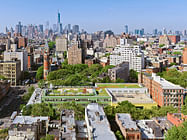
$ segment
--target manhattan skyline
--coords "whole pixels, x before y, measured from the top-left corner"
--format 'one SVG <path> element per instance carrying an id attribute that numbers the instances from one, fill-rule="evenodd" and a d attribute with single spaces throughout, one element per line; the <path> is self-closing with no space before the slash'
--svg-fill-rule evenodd
<path id="1" fill-rule="evenodd" d="M 13 29 L 20 20 L 24 25 L 33 24 L 44 24 L 45 26 L 46 21 L 50 21 L 50 26 L 57 23 L 57 13 L 59 9 L 61 15 L 61 19 L 63 27 L 68 24 L 76 24 L 80 25 L 81 29 L 84 29 L 89 32 L 94 32 L 100 30 L 112 30 L 116 33 L 120 33 L 124 31 L 124 25 L 128 25 L 130 32 L 137 28 L 145 28 L 145 32 L 152 32 L 154 28 L 158 28 L 161 31 L 164 27 L 168 30 L 182 30 L 187 29 L 187 19 L 183 17 L 185 17 L 185 13 L 187 13 L 187 9 L 184 8 L 187 3 L 185 0 L 173 0 L 172 2 L 168 0 L 159 0 L 155 1 L 141 0 L 119 0 L 115 1 L 109 0 L 98 1 L 100 0 L 90 1 L 83 0 L 77 1 L 57 0 L 53 1 L 47 0 L 39 0 L 41 1 L 34 0 L 27 2 L 20 0 L 16 1 L 5 1 L 1 2 L 0 15 L 1 18 L 0 23 L 0 32 L 4 32 L 6 25 L 9 29 L 12 25 Z"/>

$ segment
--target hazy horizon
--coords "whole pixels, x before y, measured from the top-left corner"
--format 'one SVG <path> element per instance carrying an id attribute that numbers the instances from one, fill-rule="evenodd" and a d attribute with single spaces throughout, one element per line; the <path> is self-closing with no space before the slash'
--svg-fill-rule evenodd
<path id="1" fill-rule="evenodd" d="M 23 0 L 19 0 L 15 1 L 1 1 L 0 15 L 1 19 L 0 26 L 0 32 L 4 32 L 6 25 L 9 29 L 12 25 L 13 29 L 17 23 L 21 21 L 23 25 L 33 24 L 37 25 L 42 23 L 45 27 L 46 20 L 50 22 L 50 27 L 57 22 L 57 13 L 59 9 L 61 16 L 61 20 L 63 27 L 69 23 L 73 25 L 76 24 L 80 26 L 80 29 L 83 29 L 89 32 L 93 32 L 101 30 L 111 30 L 116 33 L 120 33 L 124 31 L 124 25 L 128 25 L 130 31 L 134 31 L 135 28 L 139 29 L 144 28 L 146 32 L 152 32 L 153 28 L 157 28 L 161 31 L 164 27 L 168 30 L 182 30 L 187 29 L 187 18 L 185 18 L 185 13 L 187 13 L 186 4 L 187 6 L 187 1 L 183 0 L 166 0 L 149 1 L 147 0 L 115 0 L 117 1 L 109 0 L 93 0 L 95 1 L 82 0 L 76 1 L 78 0 L 39 0 L 41 1 L 34 0 L 27 2 Z"/>

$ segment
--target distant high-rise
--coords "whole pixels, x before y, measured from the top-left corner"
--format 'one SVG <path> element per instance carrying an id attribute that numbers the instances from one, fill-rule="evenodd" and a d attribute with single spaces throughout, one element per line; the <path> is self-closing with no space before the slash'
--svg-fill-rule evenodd
<path id="1" fill-rule="evenodd" d="M 139 35 L 140 31 L 139 29 L 135 29 L 135 33 L 134 31 L 135 35 Z"/>
<path id="2" fill-rule="evenodd" d="M 158 35 L 158 30 L 156 29 L 153 30 L 153 35 L 156 35 L 154 36 Z"/>
<path id="3" fill-rule="evenodd" d="M 128 34 L 129 33 L 128 29 L 128 25 L 125 25 L 125 34 Z"/>
<path id="4" fill-rule="evenodd" d="M 74 25 L 72 28 L 72 32 L 76 34 L 77 33 L 79 33 L 79 25 Z"/>
<path id="5" fill-rule="evenodd" d="M 58 12 L 58 16 L 57 27 L 57 31 L 60 35 L 62 33 L 63 27 L 62 29 L 62 24 L 60 19 L 61 17 L 60 12 Z"/>
<path id="6" fill-rule="evenodd" d="M 43 25 L 39 25 L 39 32 L 43 33 Z"/>
<path id="7" fill-rule="evenodd" d="M 167 35 L 167 31 L 164 27 L 163 30 L 163 35 Z"/>
<path id="8" fill-rule="evenodd" d="M 144 29 L 143 27 L 140 31 L 140 36 L 143 36 L 144 34 Z"/>
<path id="9" fill-rule="evenodd" d="M 17 33 L 23 34 L 22 33 L 22 26 L 20 21 L 16 26 L 15 31 Z"/>
<path id="10" fill-rule="evenodd" d="M 58 11 L 58 22 L 56 23 L 60 23 L 60 13 Z"/>

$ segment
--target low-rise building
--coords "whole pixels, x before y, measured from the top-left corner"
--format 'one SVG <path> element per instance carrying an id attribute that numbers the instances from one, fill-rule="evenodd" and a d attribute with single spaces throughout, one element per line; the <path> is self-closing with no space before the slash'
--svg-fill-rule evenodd
<path id="1" fill-rule="evenodd" d="M 141 132 L 141 140 L 164 140 L 165 136 L 164 138 L 164 132 L 160 126 L 153 120 L 138 120 L 137 122 L 137 126 L 138 126 Z"/>
<path id="2" fill-rule="evenodd" d="M 135 121 L 132 120 L 130 114 L 121 113 L 117 113 L 115 116 L 116 123 L 117 123 L 125 139 L 130 140 L 141 140 L 141 132 L 137 126 Z"/>
<path id="3" fill-rule="evenodd" d="M 30 139 L 39 140 L 42 135 L 44 135 L 43 136 L 47 134 L 48 130 L 49 118 L 47 117 L 40 117 L 22 116 L 16 116 L 11 125 L 8 132 L 9 138 L 9 140 L 17 140 L 15 139 L 22 140 L 26 140 Z"/>
<path id="4" fill-rule="evenodd" d="M 60 129 L 59 134 L 59 140 L 76 140 L 76 132 L 75 127 L 76 123 L 75 125 L 74 111 L 72 110 L 62 110 L 61 113 L 60 120 L 59 131 Z"/>
<path id="5" fill-rule="evenodd" d="M 116 138 L 114 134 L 111 130 L 110 125 L 108 121 L 106 116 L 102 107 L 95 103 L 91 103 L 93 104 L 89 104 L 85 109 L 85 118 L 87 126 L 88 132 L 88 136 L 89 140 L 104 140 L 102 139 L 111 140 L 116 140 Z"/>
<path id="6" fill-rule="evenodd" d="M 121 79 L 127 82 L 128 81 L 129 73 L 129 63 L 128 62 L 124 62 L 120 64 L 115 67 L 108 70 L 108 74 L 110 78 L 112 81 L 116 81 L 117 79 Z"/>
<path id="7" fill-rule="evenodd" d="M 41 96 L 42 102 L 46 103 L 50 103 L 55 105 L 60 104 L 61 104 L 74 101 L 74 102 L 79 104 L 86 105 L 90 103 L 100 103 L 103 105 L 111 105 L 112 101 L 112 97 L 104 90 L 98 94 L 94 87 L 88 87 L 84 86 L 86 87 L 59 87 L 55 89 L 51 90 L 52 89 L 42 89 L 42 98 Z"/>
<path id="8" fill-rule="evenodd" d="M 185 115 L 181 113 L 167 113 L 167 120 L 171 122 L 172 124 L 178 127 L 180 125 L 185 121 L 187 120 L 187 115 Z"/>

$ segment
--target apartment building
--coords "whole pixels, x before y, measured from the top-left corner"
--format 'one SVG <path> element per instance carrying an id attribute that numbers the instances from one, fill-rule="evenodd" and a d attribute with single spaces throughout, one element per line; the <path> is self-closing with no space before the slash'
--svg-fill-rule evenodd
<path id="1" fill-rule="evenodd" d="M 176 85 L 164 79 L 159 76 L 155 76 L 157 75 L 154 73 L 150 74 L 144 73 L 140 73 L 139 75 L 138 82 L 142 84 L 149 89 L 148 90 L 148 91 L 152 99 L 160 106 L 167 106 L 171 105 L 175 107 L 181 108 L 182 104 L 183 106 L 184 97 L 185 91 L 184 93 L 184 88 L 183 88 L 178 85 Z"/>
<path id="2" fill-rule="evenodd" d="M 102 107 L 95 103 L 91 103 L 93 104 L 88 104 L 88 105 L 85 109 L 85 118 L 87 126 L 88 132 L 88 139 L 91 140 L 104 140 L 102 139 L 111 140 L 116 140 L 116 138 L 113 132 L 111 131 L 109 122 L 108 121 L 106 116 Z"/>
<path id="3" fill-rule="evenodd" d="M 27 71 L 28 69 L 28 54 L 26 50 L 21 51 L 17 51 L 17 49 L 16 49 L 13 51 L 7 52 L 6 50 L 4 53 L 4 61 L 11 61 L 16 59 L 21 61 L 21 71 Z M 15 47 L 17 47 L 16 45 Z"/>
<path id="4" fill-rule="evenodd" d="M 68 64 L 72 65 L 75 64 L 82 64 L 83 62 L 83 56 L 81 55 L 83 55 L 82 51 L 82 47 L 81 49 L 78 45 L 74 45 L 68 49 Z"/>
<path id="5" fill-rule="evenodd" d="M 75 125 L 74 111 L 72 110 L 62 110 L 60 117 L 59 133 L 59 140 L 76 140 L 76 132 L 75 128 L 76 124 Z"/>
<path id="6" fill-rule="evenodd" d="M 129 69 L 132 69 L 139 72 L 144 68 L 144 54 L 145 53 L 141 52 L 140 46 L 138 46 L 126 44 L 127 45 L 120 45 L 116 47 L 115 48 L 114 50 L 110 56 L 110 65 L 114 65 L 115 66 L 122 63 L 123 62 L 129 62 Z"/>
<path id="7" fill-rule="evenodd" d="M 129 73 L 129 63 L 128 62 L 124 62 L 120 64 L 113 68 L 108 70 L 108 74 L 111 80 L 114 81 L 115 81 L 119 78 L 125 80 L 123 81 L 128 81 Z"/>
<path id="8" fill-rule="evenodd" d="M 16 86 L 18 83 L 21 77 L 21 62 L 19 61 L 0 61 L 0 75 L 3 75 L 8 81 L 9 79 L 12 86 Z"/>
<path id="9" fill-rule="evenodd" d="M 139 128 L 137 127 L 136 122 L 132 120 L 130 114 L 121 113 L 117 113 L 115 117 L 116 122 L 118 125 L 125 139 L 130 140 L 141 140 L 141 132 Z"/>

